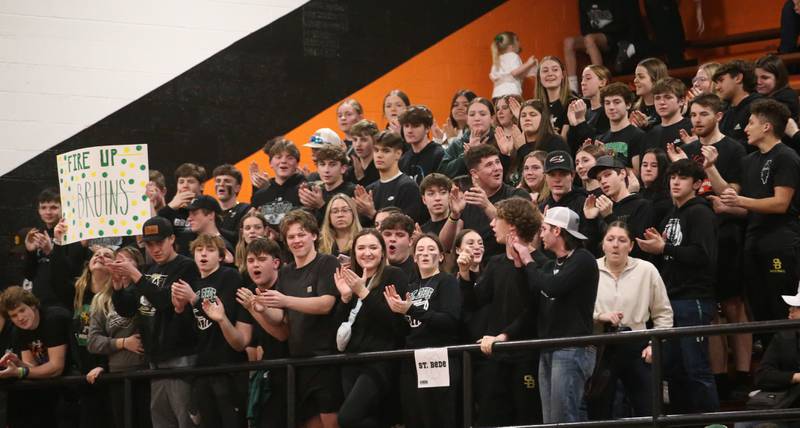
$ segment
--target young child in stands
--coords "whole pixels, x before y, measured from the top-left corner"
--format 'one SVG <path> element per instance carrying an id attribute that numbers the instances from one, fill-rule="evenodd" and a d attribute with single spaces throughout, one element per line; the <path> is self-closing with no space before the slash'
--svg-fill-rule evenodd
<path id="1" fill-rule="evenodd" d="M 506 31 L 496 35 L 491 44 L 491 50 L 493 63 L 490 74 L 494 87 L 492 94 L 493 99 L 509 95 L 522 95 L 522 86 L 524 78 L 537 71 L 538 62 L 535 56 L 531 56 L 523 63 L 519 55 L 521 48 L 518 37 L 515 33 Z"/>

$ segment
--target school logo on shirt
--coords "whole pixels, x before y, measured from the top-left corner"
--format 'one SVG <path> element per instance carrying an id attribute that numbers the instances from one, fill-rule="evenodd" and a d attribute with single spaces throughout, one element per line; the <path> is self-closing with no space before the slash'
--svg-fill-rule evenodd
<path id="1" fill-rule="evenodd" d="M 597 5 L 592 5 L 592 9 L 587 12 L 589 19 L 591 27 L 597 29 L 602 29 L 613 21 L 613 15 L 610 10 L 599 9 Z"/>
<path id="2" fill-rule="evenodd" d="M 176 218 L 175 218 L 173 222 L 174 228 L 175 226 L 176 231 L 189 231 L 190 229 L 190 225 L 188 219 Z"/>
<path id="3" fill-rule="evenodd" d="M 160 273 L 154 273 L 152 274 L 146 274 L 145 276 L 147 280 L 155 285 L 159 289 L 163 288 L 166 282 L 167 277 L 168 276 Z"/>
<path id="4" fill-rule="evenodd" d="M 37 363 L 37 365 L 46 364 L 49 360 L 47 350 L 42 341 L 40 340 L 35 340 L 29 344 L 29 349 L 34 359 Z"/>
<path id="5" fill-rule="evenodd" d="M 435 290 L 431 287 L 421 287 L 411 293 L 412 302 L 412 306 L 416 307 L 420 307 L 426 312 L 429 308 L 429 300 Z M 407 315 L 405 317 L 411 328 L 416 328 L 420 326 L 421 322 L 412 318 Z"/>
<path id="6" fill-rule="evenodd" d="M 734 130 L 741 130 L 742 128 L 741 129 L 741 124 L 737 123 L 734 128 Z"/>
<path id="7" fill-rule="evenodd" d="M 671 218 L 666 225 L 663 234 L 663 236 L 666 242 L 674 246 L 678 246 L 682 243 L 683 237 L 680 221 L 678 218 Z M 665 256 L 665 259 L 671 259 L 671 256 Z"/>
<path id="8" fill-rule="evenodd" d="M 155 315 L 156 311 L 154 307 L 145 296 L 141 296 L 140 299 L 139 306 L 138 310 L 141 315 L 151 317 Z"/>
<path id="9" fill-rule="evenodd" d="M 197 321 L 198 328 L 201 330 L 206 330 L 214 323 L 205 316 L 201 309 L 193 308 L 193 313 Z M 212 299 L 216 298 L 217 294 L 217 290 L 212 287 L 205 287 L 199 290 L 198 290 L 196 294 L 200 302 L 206 299 Z"/>
<path id="10" fill-rule="evenodd" d="M 612 150 L 615 154 L 623 157 L 627 160 L 629 152 L 629 145 L 625 142 L 608 142 L 604 144 L 605 148 Z"/>
<path id="11" fill-rule="evenodd" d="M 770 159 L 765 162 L 765 163 L 762 168 L 760 173 L 760 177 L 762 184 L 766 185 L 769 179 L 771 171 L 771 167 L 774 160 Z"/>
<path id="12" fill-rule="evenodd" d="M 771 273 L 786 273 L 782 266 L 782 262 L 780 258 L 775 258 L 773 259 L 772 260 L 772 268 L 768 271 Z"/>
<path id="13" fill-rule="evenodd" d="M 394 196 L 390 196 L 387 198 L 387 202 L 388 201 L 390 202 L 394 200 L 395 198 Z"/>

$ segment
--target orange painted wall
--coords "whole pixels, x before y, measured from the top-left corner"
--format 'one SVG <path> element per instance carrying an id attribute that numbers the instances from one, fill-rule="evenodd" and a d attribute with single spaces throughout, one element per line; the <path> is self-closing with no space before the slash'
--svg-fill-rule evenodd
<path id="1" fill-rule="evenodd" d="M 365 116 L 384 125 L 381 105 L 383 97 L 388 91 L 397 88 L 404 90 L 409 96 L 413 104 L 423 104 L 431 108 L 438 123 L 442 123 L 449 113 L 449 103 L 453 93 L 460 88 L 468 88 L 483 96 L 490 96 L 492 87 L 488 75 L 491 64 L 489 44 L 496 33 L 509 30 L 518 33 L 523 49 L 523 59 L 528 56 L 563 55 L 562 41 L 566 36 L 579 34 L 577 0 L 510 0 L 502 5 L 447 37 L 358 91 L 342 99 L 357 98 L 364 106 Z M 782 0 L 702 0 L 707 32 L 702 37 L 708 37 L 778 27 Z M 317 128 L 329 127 L 338 131 L 335 118 L 337 102 L 298 127 L 287 132 L 286 136 L 300 147 Z M 266 155 L 259 151 L 235 164 L 245 176 L 245 184 L 238 199 L 249 202 L 250 194 L 248 167 L 253 160 L 271 173 Z M 697 39 L 693 0 L 681 0 L 681 10 L 688 39 Z M 778 46 L 776 41 L 755 46 L 747 45 L 698 55 L 702 62 L 711 56 L 743 53 L 755 49 L 763 52 L 771 45 Z M 302 165 L 314 169 L 308 149 L 301 148 Z M 524 90 L 526 96 L 532 95 L 532 81 L 527 81 Z M 207 194 L 213 194 L 213 183 L 207 181 L 205 189 Z"/>

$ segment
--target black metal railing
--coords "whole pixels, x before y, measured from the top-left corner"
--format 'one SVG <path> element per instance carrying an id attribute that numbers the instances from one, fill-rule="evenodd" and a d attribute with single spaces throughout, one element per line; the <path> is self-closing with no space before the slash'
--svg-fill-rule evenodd
<path id="1" fill-rule="evenodd" d="M 652 342 L 652 416 L 575 423 L 531 425 L 531 427 L 597 427 L 646 426 L 660 427 L 695 424 L 734 422 L 756 420 L 800 420 L 800 408 L 735 411 L 693 414 L 665 414 L 663 408 L 662 372 L 663 340 L 682 337 L 770 332 L 800 328 L 800 320 L 772 321 L 645 330 L 587 336 L 494 343 L 493 352 L 582 346 L 648 340 Z M 287 372 L 287 418 L 289 426 L 295 426 L 295 368 L 304 366 L 340 364 L 409 358 L 414 358 L 414 349 L 402 349 L 389 351 L 331 355 L 297 359 L 281 359 L 208 367 L 195 367 L 149 370 L 104 374 L 98 378 L 98 382 L 124 382 L 126 428 L 131 428 L 131 412 L 132 380 L 171 378 L 276 368 L 285 368 Z M 472 354 L 481 352 L 478 344 L 448 346 L 449 356 L 462 355 L 463 427 L 472 427 Z M 82 384 L 86 382 L 85 376 L 67 376 L 51 379 L 18 381 L 0 386 L 6 390 L 33 389 Z"/>

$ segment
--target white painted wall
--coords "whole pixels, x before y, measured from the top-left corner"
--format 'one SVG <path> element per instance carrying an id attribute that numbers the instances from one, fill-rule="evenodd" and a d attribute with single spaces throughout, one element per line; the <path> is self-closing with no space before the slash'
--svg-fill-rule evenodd
<path id="1" fill-rule="evenodd" d="M 0 176 L 45 150 L 68 138 L 204 60 L 238 40 L 277 19 L 303 4 L 305 0 L 0 0 Z"/>

